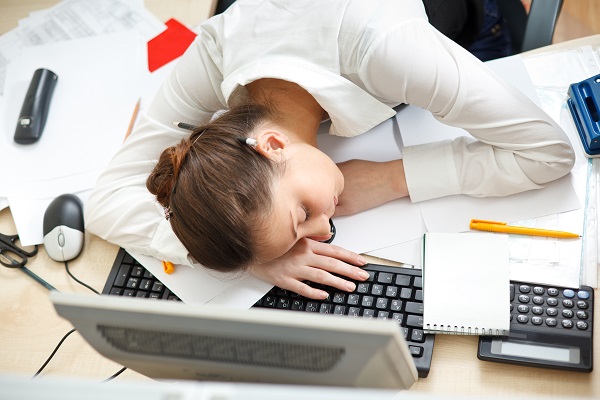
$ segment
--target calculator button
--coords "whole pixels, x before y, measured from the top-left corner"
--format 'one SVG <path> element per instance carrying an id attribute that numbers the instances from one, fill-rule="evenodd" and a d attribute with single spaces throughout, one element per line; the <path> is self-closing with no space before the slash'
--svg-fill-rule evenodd
<path id="1" fill-rule="evenodd" d="M 532 307 L 532 313 L 538 315 L 544 314 L 543 313 L 543 308 L 539 306 L 536 306 Z"/>
<path id="2" fill-rule="evenodd" d="M 536 285 L 533 289 L 533 293 L 539 295 L 543 295 L 545 291 L 543 287 L 537 286 Z"/>
<path id="3" fill-rule="evenodd" d="M 540 296 L 534 296 L 532 300 L 534 304 L 540 305 L 544 303 L 544 298 Z"/>
<path id="4" fill-rule="evenodd" d="M 568 299 L 563 299 L 562 303 L 564 307 L 571 308 L 574 306 L 574 302 L 572 300 Z"/>
<path id="5" fill-rule="evenodd" d="M 589 314 L 585 311 L 577 311 L 577 318 L 582 319 L 588 319 Z"/>
<path id="6" fill-rule="evenodd" d="M 575 296 L 575 292 L 573 290 L 569 289 L 565 289 L 564 291 L 563 289 L 563 296 L 569 298 L 573 298 Z"/>
<path id="7" fill-rule="evenodd" d="M 552 327 L 557 325 L 557 320 L 553 318 L 547 318 L 545 321 L 547 326 L 551 326 Z"/>
<path id="8" fill-rule="evenodd" d="M 535 316 L 531 318 L 531 322 L 535 325 L 541 325 L 543 321 L 543 319 L 541 317 Z"/>
<path id="9" fill-rule="evenodd" d="M 519 287 L 519 291 L 522 293 L 528 293 L 532 290 L 531 289 L 529 285 L 520 285 Z"/>
<path id="10" fill-rule="evenodd" d="M 546 314 L 550 316 L 556 316 L 558 313 L 557 309 L 551 307 L 546 310 Z"/>
<path id="11" fill-rule="evenodd" d="M 555 298 L 553 297 L 546 299 L 546 303 L 550 306 L 556 306 L 558 304 L 558 300 Z"/>
<path id="12" fill-rule="evenodd" d="M 563 320 L 561 323 L 562 326 L 567 329 L 571 329 L 574 325 L 572 320 Z"/>
<path id="13" fill-rule="evenodd" d="M 519 314 L 517 317 L 517 321 L 522 324 L 524 324 L 528 322 L 529 321 L 529 317 L 527 315 Z"/>
<path id="14" fill-rule="evenodd" d="M 581 299 L 589 299 L 590 297 L 590 293 L 586 291 L 578 291 L 577 293 L 577 297 Z"/>
<path id="15" fill-rule="evenodd" d="M 574 315 L 573 311 L 569 309 L 563 309 L 562 312 L 563 317 L 568 318 L 572 318 Z"/>
<path id="16" fill-rule="evenodd" d="M 582 330 L 586 330 L 588 327 L 588 323 L 584 321 L 577 321 L 576 325 L 578 329 Z"/>
<path id="17" fill-rule="evenodd" d="M 588 307 L 588 303 L 584 301 L 581 300 L 577 302 L 577 307 L 581 309 L 587 309 Z"/>
<path id="18" fill-rule="evenodd" d="M 548 288 L 547 291 L 550 296 L 557 296 L 559 293 L 558 289 L 554 288 Z"/>
<path id="19" fill-rule="evenodd" d="M 518 305 L 517 309 L 519 313 L 528 313 L 529 311 L 529 306 L 520 304 L 522 305 Z"/>
<path id="20" fill-rule="evenodd" d="M 510 296 L 510 301 L 512 302 L 514 299 L 515 293 L 514 284 L 510 284 L 509 286 Z"/>
<path id="21" fill-rule="evenodd" d="M 527 295 L 519 295 L 518 298 L 519 302 L 524 303 L 528 303 L 530 301 L 530 297 Z"/>

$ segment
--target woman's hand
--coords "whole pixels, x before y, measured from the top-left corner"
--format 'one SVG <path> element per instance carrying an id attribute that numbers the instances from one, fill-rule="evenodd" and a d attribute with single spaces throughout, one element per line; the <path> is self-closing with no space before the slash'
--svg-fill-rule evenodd
<path id="1" fill-rule="evenodd" d="M 408 196 L 408 192 L 402 159 L 388 162 L 376 162 L 361 160 L 351 160 L 338 164 L 345 181 L 344 189 L 339 197 L 334 216 L 341 216 L 354 214 L 380 205 L 399 198 Z"/>
<path id="2" fill-rule="evenodd" d="M 318 242 L 304 237 L 296 243 L 286 254 L 268 263 L 257 265 L 252 268 L 252 273 L 262 279 L 283 289 L 289 290 L 306 297 L 316 299 L 325 299 L 329 295 L 324 291 L 311 287 L 302 281 L 309 281 L 334 287 L 344 291 L 351 292 L 355 290 L 355 284 L 332 274 L 344 276 L 354 280 L 362 281 L 368 278 L 368 273 L 355 265 L 363 266 L 367 262 L 359 255 L 334 245 Z"/>

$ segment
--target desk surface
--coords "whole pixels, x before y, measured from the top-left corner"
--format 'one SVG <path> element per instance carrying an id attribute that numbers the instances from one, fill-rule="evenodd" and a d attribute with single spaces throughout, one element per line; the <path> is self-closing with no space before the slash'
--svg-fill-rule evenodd
<path id="1" fill-rule="evenodd" d="M 600 397 L 600 368 L 596 360 L 596 369 L 591 374 L 541 369 L 479 361 L 476 356 L 478 337 L 438 335 L 435 344 L 432 367 L 428 378 L 419 380 L 412 390 L 431 393 L 482 394 L 506 395 L 510 394 L 548 396 L 587 396 Z M 0 268 L 0 320 L 2 324 L 0 331 L 0 374 L 16 374 L 31 377 L 43 364 L 63 336 L 73 327 L 57 316 L 48 298 L 48 291 L 18 270 Z M 40 377 L 78 377 L 101 381 L 118 371 L 122 367 L 97 353 L 75 333 L 66 340 Z M 69 264 L 70 272 L 100 292 L 119 248 L 93 235 L 87 234 L 83 253 Z M 146 1 L 147 7 L 162 20 L 174 17 L 193 27 L 214 9 L 209 0 L 199 2 L 190 0 Z M 64 264 L 51 261 L 41 245 L 39 254 L 29 262 L 28 267 L 59 290 L 69 292 L 92 293 L 68 277 Z M 16 21 L 34 10 L 51 6 L 58 1 L 32 1 L 6 0 L 0 7 L 0 34 L 16 26 Z M 16 233 L 10 210 L 0 210 L 0 233 Z M 142 381 L 150 379 L 128 369 L 117 380 Z M 596 327 L 594 338 L 595 345 L 594 358 L 600 361 L 600 329 Z M 600 44 L 600 35 L 585 40 Z M 600 322 L 600 307 L 596 307 L 595 318 Z M 583 40 L 576 40 L 573 45 L 581 45 Z"/>

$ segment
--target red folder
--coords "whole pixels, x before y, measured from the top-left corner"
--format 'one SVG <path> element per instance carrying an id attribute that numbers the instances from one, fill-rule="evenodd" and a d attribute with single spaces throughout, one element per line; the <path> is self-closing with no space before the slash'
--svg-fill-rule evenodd
<path id="1" fill-rule="evenodd" d="M 148 43 L 148 67 L 150 72 L 154 71 L 173 60 L 181 56 L 193 41 L 197 34 L 173 18 L 166 22 L 167 29 L 152 39 Z"/>

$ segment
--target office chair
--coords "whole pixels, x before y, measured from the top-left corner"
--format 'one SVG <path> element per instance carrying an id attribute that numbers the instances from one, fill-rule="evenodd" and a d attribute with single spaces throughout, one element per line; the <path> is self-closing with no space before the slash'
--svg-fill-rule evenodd
<path id="1" fill-rule="evenodd" d="M 497 3 L 501 13 L 505 18 L 512 41 L 513 45 L 513 54 L 516 54 L 551 44 L 558 17 L 562 8 L 563 0 L 531 0 L 529 13 L 526 12 L 525 8 L 520 0 L 498 0 Z"/>

